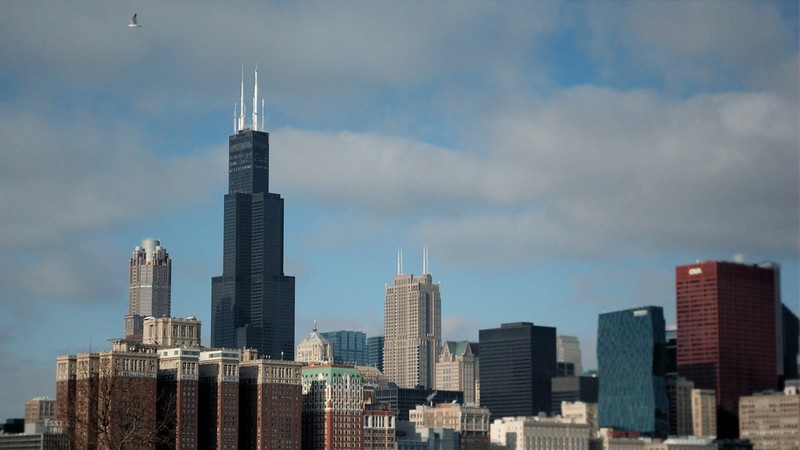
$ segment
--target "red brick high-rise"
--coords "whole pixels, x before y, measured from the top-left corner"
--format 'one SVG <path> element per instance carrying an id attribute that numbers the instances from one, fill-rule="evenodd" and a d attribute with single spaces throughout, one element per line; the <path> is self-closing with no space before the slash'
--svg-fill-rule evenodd
<path id="1" fill-rule="evenodd" d="M 748 265 L 729 262 L 707 261 L 676 267 L 677 357 L 677 369 L 679 374 L 693 381 L 698 388 L 717 390 L 717 428 L 719 437 L 730 438 L 738 436 L 738 405 L 739 397 L 765 390 L 778 388 L 779 347 L 778 322 L 780 318 L 779 270 L 776 264 Z"/>

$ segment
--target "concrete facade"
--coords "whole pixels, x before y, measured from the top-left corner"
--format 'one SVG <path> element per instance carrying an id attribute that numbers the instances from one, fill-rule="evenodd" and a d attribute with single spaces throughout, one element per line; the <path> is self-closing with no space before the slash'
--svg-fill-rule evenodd
<path id="1" fill-rule="evenodd" d="M 464 395 L 464 404 L 479 405 L 479 359 L 478 344 L 465 341 L 456 342 L 446 341 L 443 346 L 435 367 L 436 374 L 434 388 L 438 390 L 462 391 Z"/>
<path id="2" fill-rule="evenodd" d="M 800 450 L 800 396 L 796 387 L 790 386 L 780 393 L 767 393 L 741 397 L 739 405 L 739 414 L 741 438 L 750 440 L 758 450 Z"/>

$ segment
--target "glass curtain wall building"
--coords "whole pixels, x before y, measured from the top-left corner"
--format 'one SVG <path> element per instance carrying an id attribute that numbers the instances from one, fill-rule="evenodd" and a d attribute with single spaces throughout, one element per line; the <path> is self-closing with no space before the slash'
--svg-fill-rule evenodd
<path id="1" fill-rule="evenodd" d="M 319 333 L 328 340 L 332 347 L 333 356 L 335 364 L 343 364 L 359 366 L 367 366 L 367 357 L 366 334 L 360 331 L 355 331 L 341 330 L 339 331 L 324 332 Z"/>
<path id="2" fill-rule="evenodd" d="M 597 353 L 599 372 L 599 413 L 600 427 L 636 432 L 653 437 L 667 437 L 669 424 L 669 409 L 666 380 L 666 357 L 665 324 L 662 307 L 649 306 L 602 314 L 599 316 Z"/>

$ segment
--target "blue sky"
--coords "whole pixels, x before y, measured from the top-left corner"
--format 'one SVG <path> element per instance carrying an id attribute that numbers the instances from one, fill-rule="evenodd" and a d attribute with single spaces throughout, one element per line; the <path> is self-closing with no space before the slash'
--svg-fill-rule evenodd
<path id="1" fill-rule="evenodd" d="M 317 319 L 320 330 L 359 329 L 371 336 L 382 332 L 384 286 L 395 274 L 397 248 L 403 247 L 405 272 L 420 273 L 423 244 L 430 247 L 430 272 L 442 284 L 444 338 L 477 339 L 478 330 L 513 321 L 529 321 L 580 337 L 586 368 L 597 367 L 594 348 L 598 313 L 646 305 L 663 305 L 668 323 L 674 323 L 674 266 L 700 260 L 778 261 L 783 267 L 783 301 L 798 311 L 798 17 L 797 2 L 225 2 L 182 3 L 77 1 L 68 3 L 8 2 L 0 16 L 0 373 L 0 418 L 22 416 L 24 399 L 53 394 L 56 355 L 108 349 L 108 339 L 121 336 L 127 305 L 127 260 L 143 237 L 159 238 L 173 257 L 173 315 L 201 318 L 206 342 L 210 331 L 210 278 L 221 273 L 222 202 L 226 187 L 226 152 L 243 64 L 248 100 L 256 63 L 271 139 L 271 190 L 286 198 L 286 273 L 297 277 L 297 339 L 302 338 Z M 132 13 L 138 13 L 141 29 L 127 28 Z"/>

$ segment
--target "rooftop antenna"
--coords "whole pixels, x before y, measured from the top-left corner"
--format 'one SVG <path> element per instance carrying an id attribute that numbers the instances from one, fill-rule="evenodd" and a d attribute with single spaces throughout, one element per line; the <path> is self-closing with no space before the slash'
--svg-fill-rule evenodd
<path id="1" fill-rule="evenodd" d="M 233 116 L 233 133 L 236 134 L 237 130 L 237 118 L 236 114 L 237 106 L 238 106 L 235 101 L 234 103 Z"/>
<path id="2" fill-rule="evenodd" d="M 402 252 L 402 248 L 398 247 L 397 266 L 397 274 L 398 276 L 403 274 L 403 269 Z"/>
<path id="3" fill-rule="evenodd" d="M 262 97 L 261 102 L 261 125 L 260 130 L 263 131 L 265 130 L 264 117 L 264 100 Z"/>
<path id="4" fill-rule="evenodd" d="M 255 71 L 254 84 L 253 107 L 252 117 L 253 125 L 253 129 L 258 132 L 258 107 L 257 103 L 258 85 L 258 71 L 256 63 Z"/>
<path id="5" fill-rule="evenodd" d="M 428 248 L 427 244 L 424 244 L 423 251 L 423 275 L 428 274 Z"/>
<path id="6" fill-rule="evenodd" d="M 243 130 L 245 127 L 244 120 L 245 122 L 245 116 L 244 93 L 243 70 L 243 65 L 242 67 L 241 83 L 240 92 L 240 113 L 238 123 L 238 130 Z"/>
<path id="7" fill-rule="evenodd" d="M 317 330 L 317 322 L 315 319 L 313 322 L 313 331 L 316 332 Z"/>

